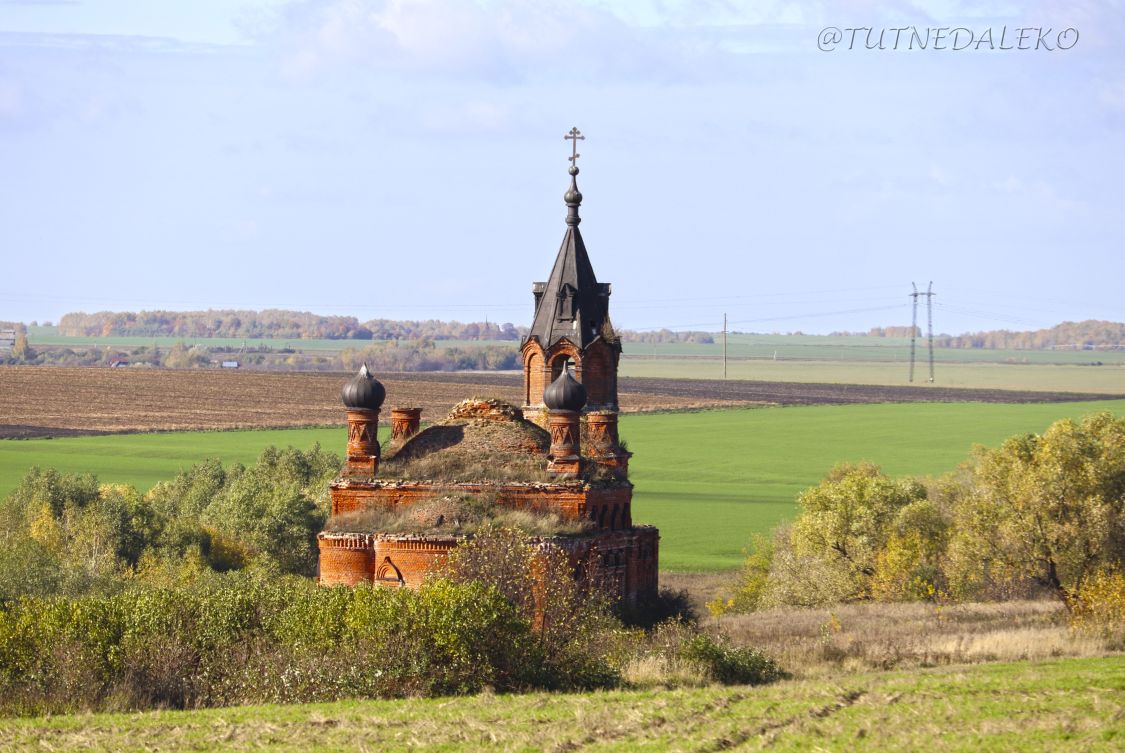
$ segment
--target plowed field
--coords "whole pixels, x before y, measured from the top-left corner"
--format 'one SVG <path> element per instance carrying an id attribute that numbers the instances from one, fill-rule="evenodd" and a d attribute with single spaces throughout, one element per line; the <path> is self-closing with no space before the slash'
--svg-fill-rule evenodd
<path id="1" fill-rule="evenodd" d="M 349 375 L 339 374 L 235 371 L 37 367 L 0 367 L 0 438 L 54 436 L 152 431 L 314 426 L 338 424 L 344 420 L 338 392 Z M 788 405 L 934 401 L 1049 402 L 1090 399 L 1078 394 L 902 387 L 640 378 L 620 379 L 620 402 L 624 412 L 653 411 L 770 404 Z M 443 417 L 454 404 L 469 396 L 496 397 L 518 404 L 522 402 L 521 377 L 517 374 L 439 373 L 379 374 L 388 391 L 383 418 L 389 418 L 389 407 L 422 406 L 424 422 Z"/>

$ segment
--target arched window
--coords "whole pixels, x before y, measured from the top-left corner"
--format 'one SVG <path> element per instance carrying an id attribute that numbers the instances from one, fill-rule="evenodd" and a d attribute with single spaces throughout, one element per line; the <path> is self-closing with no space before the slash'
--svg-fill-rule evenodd
<path id="1" fill-rule="evenodd" d="M 394 564 L 389 557 L 385 557 L 377 571 L 375 580 L 380 583 L 404 586 L 405 582 L 400 570 Z"/>
<path id="2" fill-rule="evenodd" d="M 541 353 L 534 350 L 528 355 L 525 366 L 525 404 L 530 405 L 538 404 L 542 399 L 542 395 L 546 385 L 543 382 L 544 359 Z"/>

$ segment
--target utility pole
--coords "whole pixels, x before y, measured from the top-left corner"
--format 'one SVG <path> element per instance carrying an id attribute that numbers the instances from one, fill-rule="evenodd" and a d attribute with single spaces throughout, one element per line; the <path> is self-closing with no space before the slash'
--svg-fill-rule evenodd
<path id="1" fill-rule="evenodd" d="M 912 315 L 909 374 L 908 381 L 913 382 L 916 349 L 917 321 L 918 298 L 924 295 L 927 299 L 927 327 L 928 347 L 929 383 L 934 383 L 934 362 L 932 316 L 932 299 L 935 294 L 932 290 L 932 281 L 930 281 L 926 292 L 919 292 L 916 286 L 912 281 L 913 292 L 909 294 L 912 299 Z"/>
<path id="2" fill-rule="evenodd" d="M 919 294 L 915 285 L 912 281 L 913 292 L 909 295 L 913 298 L 910 349 L 910 360 L 908 382 L 913 382 L 915 359 L 915 347 L 917 327 L 917 307 Z"/>
<path id="3" fill-rule="evenodd" d="M 927 302 L 928 338 L 929 362 L 929 382 L 934 383 L 934 362 L 933 339 L 932 314 L 932 299 L 935 294 L 932 291 L 932 282 L 930 280 L 926 294 Z"/>
<path id="4" fill-rule="evenodd" d="M 724 319 L 722 335 L 723 335 L 723 380 L 727 379 L 727 314 L 724 312 Z"/>

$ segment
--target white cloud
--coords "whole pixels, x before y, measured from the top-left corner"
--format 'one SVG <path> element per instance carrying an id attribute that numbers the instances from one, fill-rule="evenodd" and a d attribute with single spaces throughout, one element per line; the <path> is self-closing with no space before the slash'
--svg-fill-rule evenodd
<path id="1" fill-rule="evenodd" d="M 329 2 L 301 2 L 288 8 L 273 27 L 283 41 L 286 73 L 301 78 L 327 74 L 337 67 L 364 65 L 378 71 L 406 72 L 515 83 L 543 73 L 570 80 L 598 78 L 682 78 L 701 61 L 698 40 L 672 37 L 627 23 L 607 9 L 551 0 L 499 0 L 482 4 L 463 0 L 333 0 Z"/>
<path id="2" fill-rule="evenodd" d="M 1090 213 L 1088 205 L 1082 201 L 1071 198 L 1060 193 L 1053 184 L 1039 178 L 1028 180 L 1010 174 L 1005 179 L 993 182 L 992 187 L 996 192 L 1006 196 L 1005 202 L 1008 206 L 1019 208 L 1025 216 L 1043 218 L 1053 221 L 1068 220 L 1077 217 L 1087 217 Z"/>
<path id="3" fill-rule="evenodd" d="M 421 116 L 421 126 L 430 132 L 466 133 L 471 132 L 503 132 L 511 130 L 515 123 L 509 108 L 499 103 L 477 99 L 453 105 L 437 105 Z"/>

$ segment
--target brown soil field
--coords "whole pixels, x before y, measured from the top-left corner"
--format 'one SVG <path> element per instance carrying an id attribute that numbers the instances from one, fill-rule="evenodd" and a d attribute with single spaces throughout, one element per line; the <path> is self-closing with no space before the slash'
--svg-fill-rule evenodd
<path id="1" fill-rule="evenodd" d="M 347 374 L 242 371 L 86 368 L 0 366 L 0 438 L 16 438 L 153 431 L 312 426 L 338 424 L 343 420 L 339 394 Z M 624 412 L 660 411 L 775 404 L 782 405 L 930 401 L 1050 402 L 1106 398 L 1079 394 L 928 388 L 640 378 L 620 379 L 620 401 Z M 388 389 L 383 418 L 389 418 L 389 407 L 423 407 L 423 421 L 444 417 L 454 404 L 470 396 L 495 397 L 517 404 L 521 401 L 521 376 L 513 373 L 395 373 L 378 376 Z"/>
<path id="2" fill-rule="evenodd" d="M 335 425 L 344 421 L 339 391 L 349 374 L 240 371 L 86 368 L 0 366 L 0 438 L 18 438 L 154 431 L 285 427 Z M 422 407 L 424 422 L 444 417 L 454 404 L 469 396 L 496 397 L 519 405 L 522 393 L 520 376 L 509 374 L 444 373 L 438 374 L 397 373 L 378 376 L 388 391 L 382 419 L 389 421 L 389 407 Z M 620 397 L 629 410 L 665 410 L 741 405 L 746 403 L 700 395 L 666 396 L 659 393 L 631 392 Z"/>

